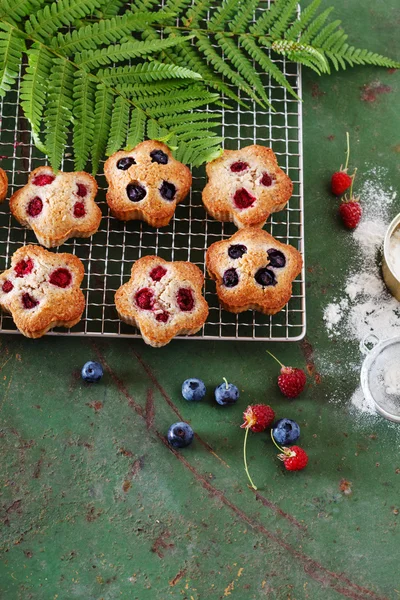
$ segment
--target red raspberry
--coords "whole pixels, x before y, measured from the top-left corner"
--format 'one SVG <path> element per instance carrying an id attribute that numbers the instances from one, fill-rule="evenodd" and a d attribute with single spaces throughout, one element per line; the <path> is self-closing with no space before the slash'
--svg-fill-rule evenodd
<path id="1" fill-rule="evenodd" d="M 42 211 L 43 207 L 43 203 L 41 199 L 37 196 L 31 200 L 30 201 L 27 207 L 27 212 L 29 216 L 34 217 L 38 216 Z"/>
<path id="2" fill-rule="evenodd" d="M 249 166 L 248 163 L 247 163 L 243 161 L 237 161 L 231 165 L 230 170 L 235 173 L 238 173 L 247 170 Z"/>
<path id="3" fill-rule="evenodd" d="M 49 280 L 51 284 L 64 289 L 71 283 L 72 278 L 71 274 L 69 270 L 64 268 L 59 268 L 51 273 Z"/>
<path id="4" fill-rule="evenodd" d="M 192 310 L 194 306 L 194 300 L 192 290 L 188 288 L 179 288 L 177 296 L 177 302 L 179 306 L 182 311 L 187 312 Z"/>
<path id="5" fill-rule="evenodd" d="M 160 265 L 155 267 L 151 270 L 150 275 L 151 279 L 155 281 L 160 281 L 162 278 L 167 272 L 165 268 Z"/>
<path id="6" fill-rule="evenodd" d="M 301 470 L 305 468 L 308 462 L 308 456 L 306 452 L 301 448 L 297 446 L 292 446 L 289 448 L 283 448 L 284 453 L 279 455 L 278 454 L 278 458 L 283 461 L 286 469 L 290 471 L 296 471 Z"/>
<path id="7" fill-rule="evenodd" d="M 28 293 L 24 293 L 22 296 L 22 303 L 25 309 L 29 310 L 35 308 L 39 303 L 39 301 L 34 298 Z"/>
<path id="8" fill-rule="evenodd" d="M 346 192 L 350 187 L 352 182 L 352 178 L 344 171 L 338 171 L 332 175 L 331 183 L 332 193 L 337 196 L 340 196 Z"/>
<path id="9" fill-rule="evenodd" d="M 84 184 L 78 183 L 77 186 L 77 195 L 80 197 L 84 197 L 86 196 L 88 192 L 87 188 Z"/>
<path id="10" fill-rule="evenodd" d="M 14 268 L 17 277 L 21 278 L 28 274 L 32 272 L 34 265 L 32 259 L 28 258 L 26 261 L 24 260 L 19 261 Z"/>
<path id="11" fill-rule="evenodd" d="M 275 413 L 269 405 L 259 404 L 255 405 L 249 406 L 243 414 L 244 422 L 241 426 L 241 428 L 251 429 L 254 432 L 261 432 L 263 431 L 272 424 L 275 418 Z"/>
<path id="12" fill-rule="evenodd" d="M 346 228 L 351 229 L 355 229 L 358 225 L 360 221 L 362 214 L 362 208 L 357 198 L 356 200 L 353 198 L 348 201 L 342 202 L 339 208 L 339 214 Z"/>
<path id="13" fill-rule="evenodd" d="M 86 210 L 84 204 L 81 202 L 76 202 L 73 208 L 73 213 L 76 218 L 80 218 L 85 216 L 86 212 Z"/>
<path id="14" fill-rule="evenodd" d="M 136 303 L 141 309 L 146 310 L 152 310 L 154 302 L 153 295 L 153 291 L 148 288 L 143 288 L 137 292 L 135 297 Z"/>
<path id="15" fill-rule="evenodd" d="M 160 322 L 166 323 L 168 321 L 169 317 L 169 313 L 165 311 L 156 315 L 156 320 Z"/>
<path id="16" fill-rule="evenodd" d="M 303 370 L 297 368 L 289 367 L 281 367 L 281 373 L 278 378 L 278 385 L 281 391 L 286 397 L 291 398 L 295 398 L 303 391 L 306 384 L 306 376 Z"/>
<path id="17" fill-rule="evenodd" d="M 3 283 L 2 287 L 2 291 L 5 293 L 7 293 L 11 292 L 14 287 L 11 281 L 7 280 Z"/>
<path id="18" fill-rule="evenodd" d="M 233 199 L 235 204 L 237 208 L 241 209 L 245 209 L 251 207 L 255 203 L 256 199 L 253 195 L 244 188 L 241 188 L 235 192 Z"/>
<path id="19" fill-rule="evenodd" d="M 32 182 L 33 185 L 39 186 L 43 186 L 51 184 L 54 180 L 55 176 L 47 174 L 43 174 L 36 176 Z"/>
<path id="20" fill-rule="evenodd" d="M 272 177 L 267 173 L 265 172 L 262 177 L 260 181 L 260 184 L 266 187 L 270 187 L 272 185 L 273 181 Z"/>

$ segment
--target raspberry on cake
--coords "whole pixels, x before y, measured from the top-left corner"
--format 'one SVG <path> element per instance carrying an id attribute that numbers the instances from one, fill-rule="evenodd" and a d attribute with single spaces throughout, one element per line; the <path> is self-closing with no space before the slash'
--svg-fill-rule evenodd
<path id="1" fill-rule="evenodd" d="M 6 173 L 1 167 L 0 169 L 0 203 L 4 201 L 7 195 L 8 183 L 8 178 Z"/>
<path id="2" fill-rule="evenodd" d="M 29 245 L 20 248 L 15 252 L 11 260 L 11 268 L 0 274 L 0 306 L 5 312 L 10 313 L 17 327 L 26 337 L 35 338 L 41 337 L 52 328 L 60 326 L 70 328 L 77 324 L 80 320 L 85 306 L 85 299 L 80 287 L 84 274 L 84 268 L 82 262 L 74 255 L 66 253 L 54 254 L 38 246 Z"/>
<path id="3" fill-rule="evenodd" d="M 45 166 L 35 169 L 30 175 L 27 184 L 11 196 L 10 203 L 10 209 L 15 218 L 23 225 L 33 230 L 40 244 L 48 248 L 59 246 L 72 237 L 90 237 L 99 229 L 102 213 L 95 200 L 98 188 L 96 181 L 92 176 L 84 172 L 59 172 L 55 174 L 50 167 Z"/>
<path id="4" fill-rule="evenodd" d="M 217 294 L 222 306 L 229 312 L 238 313 L 251 309 L 270 315 L 277 313 L 285 306 L 290 299 L 292 292 L 292 282 L 302 270 L 302 256 L 294 247 L 280 243 L 264 230 L 253 227 L 240 229 L 229 239 L 214 243 L 208 248 L 206 256 L 206 266 L 211 278 L 216 280 Z"/>
<path id="5" fill-rule="evenodd" d="M 258 145 L 251 145 L 236 151 L 225 150 L 221 157 L 207 164 L 206 169 L 208 180 L 202 194 L 202 199 L 207 212 L 215 219 L 221 221 L 233 221 L 238 228 L 251 226 L 262 227 L 271 213 L 277 212 L 283 209 L 290 198 L 293 190 L 292 180 L 279 168 L 275 154 L 271 149 Z"/>
<path id="6" fill-rule="evenodd" d="M 202 294 L 202 289 L 204 282 L 203 274 L 197 266 L 189 262 L 168 262 L 156 256 L 147 256 L 138 260 L 132 267 L 130 280 L 118 289 L 115 295 L 115 304 L 120 319 L 131 325 L 138 327 L 145 342 L 154 347 L 160 347 L 165 345 L 178 335 L 192 335 L 201 329 L 208 316 L 208 305 Z"/>
<path id="7" fill-rule="evenodd" d="M 184 200 L 190 189 L 192 178 L 189 168 L 175 159 L 166 145 L 157 141 L 148 140 L 139 144 L 130 152 L 120 151 L 109 157 L 104 166 L 104 172 L 109 186 L 106 198 L 112 214 L 116 218 L 120 220 L 142 220 L 154 227 L 163 227 L 168 225 L 174 214 L 177 204 Z"/>

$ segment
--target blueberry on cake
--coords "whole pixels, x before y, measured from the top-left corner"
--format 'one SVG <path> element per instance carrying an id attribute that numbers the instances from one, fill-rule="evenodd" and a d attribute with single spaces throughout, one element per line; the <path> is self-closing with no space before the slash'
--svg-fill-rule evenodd
<path id="1" fill-rule="evenodd" d="M 50 167 L 44 166 L 36 169 L 30 174 L 28 182 L 25 186 L 12 195 L 10 202 L 10 208 L 13 215 L 21 224 L 33 230 L 39 243 L 48 248 L 60 246 L 71 237 L 90 237 L 98 230 L 101 219 L 101 210 L 94 201 L 98 188 L 96 181 L 92 176 L 84 172 L 59 172 L 55 174 Z"/>
<path id="2" fill-rule="evenodd" d="M 82 262 L 74 255 L 66 253 L 52 253 L 38 246 L 28 245 L 17 250 L 11 260 L 11 268 L 0 274 L 0 306 L 5 312 L 10 313 L 17 327 L 26 337 L 35 338 L 41 337 L 51 328 L 60 326 L 68 328 L 72 327 L 80 321 L 85 305 L 84 295 L 79 288 L 84 276 L 84 268 Z"/>
<path id="3" fill-rule="evenodd" d="M 138 144 L 131 152 L 120 151 L 111 156 L 106 162 L 104 168 L 105 175 L 109 186 L 107 194 L 107 202 L 114 217 L 120 220 L 142 220 L 154 227 L 163 227 L 168 225 L 174 214 L 177 204 L 184 200 L 190 189 L 192 178 L 189 168 L 175 159 L 166 145 L 160 142 L 149 140 Z"/>
<path id="4" fill-rule="evenodd" d="M 202 289 L 204 282 L 203 274 L 197 266 L 189 262 L 168 262 L 156 256 L 147 256 L 138 260 L 132 267 L 130 280 L 116 291 L 115 298 L 116 309 L 121 320 L 131 325 L 138 327 L 145 342 L 154 347 L 164 346 L 172 340 L 176 335 L 192 335 L 201 329 L 208 316 L 208 305 L 202 294 Z"/>
<path id="5" fill-rule="evenodd" d="M 8 184 L 8 180 L 6 172 L 1 168 L 0 169 L 0 203 L 4 201 L 7 195 Z"/>
<path id="6" fill-rule="evenodd" d="M 302 270 L 302 258 L 300 253 L 292 246 L 280 243 L 272 236 L 262 229 L 254 227 L 240 229 L 229 239 L 214 243 L 208 248 L 206 256 L 206 265 L 211 278 L 216 281 L 217 294 L 222 306 L 229 312 L 238 313 L 251 309 L 270 315 L 277 313 L 285 306 L 292 296 L 292 282 Z"/>
<path id="7" fill-rule="evenodd" d="M 262 227 L 271 213 L 277 212 L 283 209 L 292 195 L 293 187 L 291 179 L 279 168 L 275 154 L 271 149 L 258 145 L 251 145 L 236 151 L 225 150 L 222 156 L 207 164 L 206 169 L 208 180 L 202 194 L 203 203 L 208 213 L 216 220 L 234 222 L 238 228 L 251 226 Z"/>

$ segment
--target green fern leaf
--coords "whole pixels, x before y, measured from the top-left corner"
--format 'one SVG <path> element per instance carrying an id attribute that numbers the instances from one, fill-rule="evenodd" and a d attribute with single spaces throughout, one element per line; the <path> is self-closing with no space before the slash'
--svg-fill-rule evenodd
<path id="1" fill-rule="evenodd" d="M 194 145 L 189 142 L 180 142 L 178 149 L 173 153 L 176 159 L 185 164 L 190 164 L 194 167 L 199 166 L 205 162 L 209 162 L 221 156 L 222 150 L 219 143 L 215 146 L 210 144 L 199 152 L 199 149 Z"/>
<path id="2" fill-rule="evenodd" d="M 271 5 L 271 6 L 268 10 L 264 10 L 261 16 L 257 19 L 256 23 L 251 26 L 249 30 L 251 34 L 257 35 L 261 35 L 266 33 L 269 29 L 276 21 L 280 16 L 287 6 L 287 0 L 275 0 Z"/>
<path id="3" fill-rule="evenodd" d="M 304 65 L 311 62 L 319 72 L 327 72 L 329 69 L 327 61 L 323 54 L 312 46 L 297 42 L 282 39 L 274 41 L 271 47 L 274 51 L 280 54 L 285 55 L 302 63 L 302 59 L 304 58 Z"/>
<path id="4" fill-rule="evenodd" d="M 271 37 L 275 38 L 279 38 L 287 29 L 288 25 L 291 21 L 295 21 L 296 17 L 297 10 L 298 4 L 298 0 L 287 0 L 286 6 L 281 12 L 279 18 L 276 20 L 271 28 L 270 33 Z"/>
<path id="5" fill-rule="evenodd" d="M 252 21 L 253 21 L 254 13 L 259 4 L 259 0 L 250 0 L 247 2 L 242 2 L 238 8 L 236 16 L 234 17 L 229 25 L 230 31 L 237 33 L 244 33 Z"/>
<path id="6" fill-rule="evenodd" d="M 199 26 L 200 20 L 204 18 L 210 9 L 211 4 L 210 0 L 197 0 L 189 9 L 186 15 L 183 19 L 183 23 L 185 27 L 190 27 L 195 28 Z"/>
<path id="7" fill-rule="evenodd" d="M 76 171 L 84 170 L 85 166 L 88 161 L 94 133 L 94 108 L 95 86 L 86 72 L 82 71 L 78 71 L 75 77 L 73 97 L 74 97 L 74 112 L 73 135 L 73 142 L 75 166 Z"/>
<path id="8" fill-rule="evenodd" d="M 166 0 L 163 10 L 164 11 L 168 13 L 172 13 L 176 19 L 182 12 L 185 9 L 192 4 L 192 0 Z"/>
<path id="9" fill-rule="evenodd" d="M 123 84 L 128 85 L 138 83 L 147 83 L 161 80 L 177 78 L 192 79 L 201 79 L 201 75 L 189 69 L 177 65 L 161 63 L 153 60 L 152 62 L 142 63 L 132 66 L 117 67 L 113 69 L 101 69 L 95 74 L 99 79 L 110 85 L 114 85 Z"/>
<path id="10" fill-rule="evenodd" d="M 181 125 L 179 124 L 185 125 L 187 130 L 188 124 L 188 119 L 187 115 L 181 115 L 169 116 L 159 118 L 159 122 L 166 127 L 173 127 Z M 193 122 L 197 122 L 204 119 L 204 112 L 195 112 L 190 115 L 190 127 Z M 210 120 L 221 120 L 221 114 L 207 112 L 207 119 Z M 219 124 L 214 124 L 211 126 L 215 126 Z"/>
<path id="11" fill-rule="evenodd" d="M 100 9 L 95 12 L 96 16 L 101 19 L 107 19 L 116 16 L 122 8 L 126 3 L 126 0 L 107 0 L 101 3 Z"/>
<path id="12" fill-rule="evenodd" d="M 158 39 L 147 41 L 133 41 L 122 44 L 114 45 L 101 49 L 83 51 L 75 56 L 74 62 L 82 68 L 89 70 L 111 63 L 117 62 L 161 51 L 163 48 L 167 48 L 175 46 L 184 42 L 188 37 L 177 36 L 163 39 Z"/>
<path id="13" fill-rule="evenodd" d="M 194 100 L 182 101 L 176 104 L 172 104 L 160 105 L 154 108 L 148 108 L 146 112 L 152 117 L 156 118 L 160 116 L 175 115 L 186 112 L 189 112 L 194 109 L 204 105 L 207 103 L 202 99 L 198 99 Z M 218 97 L 218 95 L 215 95 L 214 102 Z"/>
<path id="14" fill-rule="evenodd" d="M 72 97 L 72 90 L 74 82 L 74 68 L 71 63 L 63 59 L 55 58 L 53 62 L 49 79 L 47 106 L 45 113 L 46 127 L 46 150 L 52 167 L 55 172 L 60 168 L 62 158 L 67 141 L 68 129 L 72 116 L 72 110 L 73 106 Z"/>
<path id="15" fill-rule="evenodd" d="M 150 11 L 154 8 L 158 9 L 159 5 L 159 0 L 135 0 L 134 4 L 131 6 L 131 10 L 136 11 Z"/>
<path id="16" fill-rule="evenodd" d="M 42 117 L 46 102 L 46 98 L 49 78 L 51 70 L 53 57 L 46 47 L 41 44 L 34 43 L 31 47 L 28 54 L 28 65 L 25 73 L 22 79 L 20 92 L 21 98 L 21 103 L 25 116 L 30 123 L 36 146 L 45 152 L 45 148 L 41 141 L 39 136 L 41 129 Z"/>
<path id="17" fill-rule="evenodd" d="M 330 50 L 334 53 L 338 52 L 348 37 L 342 29 L 335 31 L 327 38 L 322 47 L 326 51 Z"/>
<path id="18" fill-rule="evenodd" d="M 14 23 L 19 22 L 24 18 L 36 11 L 43 4 L 45 0 L 1 0 L 0 5 L 0 18 Z"/>
<path id="19" fill-rule="evenodd" d="M 224 27 L 233 15 L 237 10 L 238 6 L 238 0 L 223 0 L 221 6 L 215 11 L 213 16 L 208 22 L 208 29 L 213 31 L 224 30 Z"/>
<path id="20" fill-rule="evenodd" d="M 130 122 L 125 150 L 129 152 L 133 148 L 144 139 L 145 130 L 146 122 L 146 116 L 144 112 L 138 109 L 134 109 L 131 113 L 131 117 Z"/>
<path id="21" fill-rule="evenodd" d="M 151 119 L 149 119 L 147 123 L 147 137 L 150 139 L 158 139 L 160 135 L 160 128 L 158 124 L 155 120 Z"/>
<path id="22" fill-rule="evenodd" d="M 209 128 L 215 127 L 219 127 L 219 123 L 215 123 L 208 121 L 193 121 L 193 113 L 190 116 L 191 123 L 190 124 L 190 128 L 189 132 L 187 123 L 179 125 L 174 124 L 174 132 L 177 134 L 181 134 L 179 139 L 192 139 L 187 136 L 192 135 L 201 136 L 203 131 L 207 131 L 208 135 L 216 135 L 215 132 L 211 132 Z M 204 118 L 204 114 L 201 116 Z"/>
<path id="23" fill-rule="evenodd" d="M 191 81 L 182 79 L 177 79 L 175 80 L 165 80 L 148 83 L 144 85 L 140 83 L 134 84 L 120 84 L 113 86 L 117 92 L 127 98 L 142 99 L 146 97 L 162 93 L 164 94 L 171 91 L 183 88 L 187 88 Z"/>
<path id="24" fill-rule="evenodd" d="M 219 95 L 210 92 L 202 86 L 192 85 L 186 89 L 177 91 L 175 90 L 169 93 L 162 93 L 153 96 L 135 100 L 135 104 L 141 108 L 145 107 L 149 108 L 171 105 L 180 105 L 178 104 L 185 101 L 198 100 L 205 104 L 215 102 L 219 100 Z"/>
<path id="25" fill-rule="evenodd" d="M 113 108 L 110 132 L 106 149 L 106 155 L 110 156 L 122 148 L 127 138 L 130 108 L 130 104 L 126 99 L 121 96 L 117 96 Z"/>
<path id="26" fill-rule="evenodd" d="M 6 23 L 0 23 L 0 97 L 4 96 L 11 88 L 15 82 L 18 75 L 23 53 L 25 50 L 25 41 L 19 36 L 17 31 L 11 26 Z"/>
<path id="27" fill-rule="evenodd" d="M 298 37 L 306 28 L 308 24 L 309 24 L 320 5 L 322 0 L 313 0 L 302 12 L 300 17 L 288 30 L 285 35 L 285 39 L 296 41 Z"/>
<path id="28" fill-rule="evenodd" d="M 26 21 L 25 28 L 26 32 L 33 38 L 42 40 L 51 36 L 59 29 L 65 26 L 71 25 L 77 19 L 83 18 L 94 11 L 99 5 L 99 0 L 59 0 L 46 6 L 42 9 L 31 15 L 30 19 Z"/>
<path id="29" fill-rule="evenodd" d="M 325 39 L 325 32 L 328 28 L 329 30 L 327 33 L 326 38 L 334 30 L 340 25 L 341 21 L 335 21 L 324 27 L 325 23 L 334 8 L 332 6 L 321 13 L 308 27 L 305 32 L 302 33 L 299 40 L 301 43 L 310 44 L 318 48 L 321 42 L 315 42 L 318 38 Z"/>
<path id="30" fill-rule="evenodd" d="M 112 114 L 112 108 L 114 100 L 114 97 L 110 90 L 103 84 L 99 84 L 96 91 L 95 98 L 94 127 L 94 132 L 92 150 L 91 154 L 92 160 L 92 172 L 94 176 L 97 172 L 101 158 L 104 156 L 110 129 Z"/>

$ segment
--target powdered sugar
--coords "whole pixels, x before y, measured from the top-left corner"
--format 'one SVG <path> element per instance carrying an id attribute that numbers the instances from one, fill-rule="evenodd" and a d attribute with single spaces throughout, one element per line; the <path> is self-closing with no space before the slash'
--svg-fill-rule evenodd
<path id="1" fill-rule="evenodd" d="M 376 168 L 366 172 L 366 180 L 361 187 L 360 194 L 363 210 L 363 217 L 358 227 L 352 234 L 354 245 L 354 262 L 348 273 L 343 290 L 324 310 L 323 315 L 328 336 L 342 340 L 362 340 L 369 334 L 375 334 L 380 340 L 400 335 L 400 304 L 388 292 L 382 280 L 377 257 L 390 221 L 391 206 L 396 197 L 396 192 L 391 188 L 384 187 L 386 169 Z M 364 397 L 360 386 L 355 392 L 351 400 L 353 410 L 371 415 L 375 413 L 375 406 Z M 360 369 L 364 357 L 360 353 L 358 365 Z"/>

